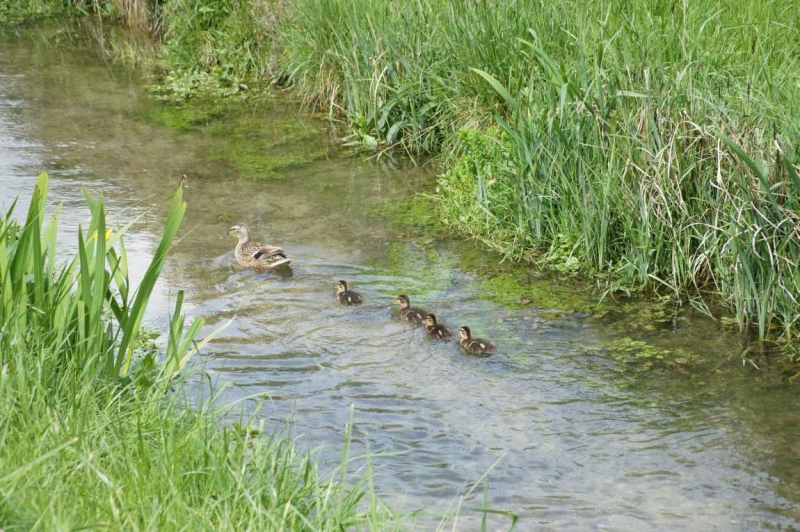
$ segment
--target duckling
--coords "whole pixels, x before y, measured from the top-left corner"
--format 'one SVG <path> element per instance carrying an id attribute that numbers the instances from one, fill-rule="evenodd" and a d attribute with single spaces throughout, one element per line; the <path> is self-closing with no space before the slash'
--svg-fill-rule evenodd
<path id="1" fill-rule="evenodd" d="M 336 283 L 337 300 L 342 304 L 347 306 L 359 304 L 363 303 L 364 299 L 363 295 L 355 291 L 348 289 L 347 281 L 341 280 Z"/>
<path id="2" fill-rule="evenodd" d="M 461 338 L 460 345 L 468 352 L 472 354 L 478 354 L 489 355 L 498 353 L 497 346 L 489 340 L 472 337 L 470 328 L 466 326 L 462 326 L 459 330 Z"/>
<path id="3" fill-rule="evenodd" d="M 416 323 L 423 323 L 425 320 L 428 314 L 425 310 L 414 308 L 410 306 L 410 299 L 405 295 L 399 295 L 393 300 L 393 304 L 400 304 L 400 311 L 399 315 L 401 320 L 404 321 Z"/>
<path id="4" fill-rule="evenodd" d="M 231 237 L 237 238 L 238 242 L 235 249 L 235 258 L 240 265 L 246 267 L 260 270 L 267 269 L 271 269 L 290 264 L 291 261 L 282 248 L 259 244 L 251 241 L 248 227 L 243 223 L 239 223 L 232 226 L 227 234 Z"/>
<path id="5" fill-rule="evenodd" d="M 452 337 L 452 333 L 450 329 L 444 325 L 437 324 L 437 317 L 433 314 L 428 314 L 426 318 L 426 330 L 431 338 L 448 340 Z"/>

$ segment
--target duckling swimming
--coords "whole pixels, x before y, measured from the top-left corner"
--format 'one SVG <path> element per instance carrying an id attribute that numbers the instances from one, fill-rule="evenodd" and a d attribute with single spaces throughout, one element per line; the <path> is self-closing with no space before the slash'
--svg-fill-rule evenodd
<path id="1" fill-rule="evenodd" d="M 429 337 L 437 339 L 442 339 L 446 340 L 452 338 L 452 333 L 450 329 L 444 325 L 437 324 L 437 317 L 433 314 L 428 314 L 426 318 L 426 327 Z"/>
<path id="2" fill-rule="evenodd" d="M 399 295 L 393 300 L 393 304 L 400 304 L 400 311 L 399 315 L 401 320 L 403 321 L 415 323 L 423 323 L 425 320 L 428 314 L 425 310 L 414 308 L 410 306 L 410 299 L 405 295 Z"/>
<path id="3" fill-rule="evenodd" d="M 347 306 L 360 304 L 363 303 L 364 299 L 363 295 L 355 291 L 348 289 L 347 281 L 341 280 L 336 283 L 337 300 L 342 304 Z"/>
<path id="4" fill-rule="evenodd" d="M 251 241 L 248 227 L 243 223 L 239 223 L 232 226 L 227 234 L 231 237 L 237 238 L 238 242 L 235 249 L 235 257 L 238 264 L 245 267 L 260 270 L 271 269 L 290 264 L 291 261 L 282 248 L 259 244 Z"/>
<path id="5" fill-rule="evenodd" d="M 468 353 L 488 355 L 495 354 L 498 352 L 497 347 L 493 342 L 485 339 L 472 337 L 470 328 L 466 326 L 462 326 L 459 330 L 461 338 L 460 344 Z"/>

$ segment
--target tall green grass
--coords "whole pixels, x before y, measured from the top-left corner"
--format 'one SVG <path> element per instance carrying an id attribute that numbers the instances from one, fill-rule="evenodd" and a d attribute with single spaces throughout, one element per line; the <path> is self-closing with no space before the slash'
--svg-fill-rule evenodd
<path id="1" fill-rule="evenodd" d="M 204 342 L 197 339 L 202 320 L 185 329 L 179 294 L 162 355 L 142 346 L 138 332 L 150 295 L 187 208 L 179 190 L 173 197 L 162 240 L 140 286 L 134 291 L 129 280 L 123 239 L 126 226 L 106 237 L 104 202 L 87 197 L 93 217 L 87 228 L 78 232 L 78 256 L 64 260 L 57 254 L 58 212 L 45 224 L 48 178 L 40 176 L 24 225 L 17 224 L 9 211 L 0 220 L 0 526 L 4 530 L 71 530 L 96 528 L 120 530 L 335 530 L 392 528 L 394 519 L 374 497 L 364 503 L 365 485 L 347 486 L 349 456 L 344 454 L 341 471 L 326 481 L 311 458 L 297 453 L 290 441 L 262 436 L 262 426 L 242 418 L 238 424 L 222 424 L 231 411 L 217 407 L 223 389 L 204 400 L 197 389 L 190 392 L 180 372 L 190 357 Z"/>
<path id="2" fill-rule="evenodd" d="M 447 151 L 446 171 L 439 184 L 439 210 L 447 222 L 513 256 L 534 259 L 568 271 L 583 270 L 605 279 L 609 289 L 665 291 L 700 302 L 699 295 L 723 302 L 735 312 L 742 327 L 755 323 L 762 339 L 776 326 L 787 341 L 799 338 L 800 244 L 797 165 L 800 159 L 800 11 L 792 3 L 723 0 L 646 2 L 637 0 L 527 2 L 478 0 L 385 2 L 362 0 L 299 0 L 292 4 L 282 42 L 285 66 L 301 94 L 349 121 L 374 146 L 401 144 L 411 151 Z"/>

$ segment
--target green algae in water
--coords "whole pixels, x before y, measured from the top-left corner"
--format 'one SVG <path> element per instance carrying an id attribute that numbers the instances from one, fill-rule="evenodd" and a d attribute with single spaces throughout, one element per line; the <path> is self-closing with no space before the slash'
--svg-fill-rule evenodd
<path id="1" fill-rule="evenodd" d="M 756 358 L 757 366 L 751 364 L 745 357 L 748 350 L 740 354 L 735 346 L 730 356 L 712 356 L 702 342 L 696 344 L 671 345 L 675 338 L 647 339 L 631 335 L 607 342 L 599 347 L 584 351 L 589 360 L 606 360 L 613 364 L 601 363 L 591 365 L 597 375 L 605 375 L 608 382 L 620 389 L 637 390 L 645 394 L 658 390 L 668 394 L 685 393 L 708 397 L 735 393 L 771 393 L 779 387 L 792 389 L 791 377 L 797 371 L 785 357 L 771 356 Z M 743 366 L 753 370 L 742 372 Z M 730 385 L 737 381 L 740 385 Z"/>
<path id="2" fill-rule="evenodd" d="M 249 179 L 283 179 L 287 177 L 286 172 L 292 169 L 299 168 L 322 158 L 322 154 L 315 155 L 274 156 L 265 154 L 259 146 L 237 143 L 232 141 L 224 148 L 215 151 L 209 156 L 209 160 L 228 164 L 235 168 L 239 176 Z"/>
<path id="3" fill-rule="evenodd" d="M 201 133 L 210 137 L 208 160 L 231 166 L 240 177 L 251 179 L 283 179 L 288 171 L 323 159 L 327 154 L 319 131 L 293 119 L 276 125 L 276 120 L 267 120 L 257 115 L 244 115 L 234 107 L 235 101 L 222 99 L 217 101 L 193 100 L 188 104 L 172 105 L 157 102 L 151 105 L 145 105 L 142 117 L 145 121 L 158 124 L 176 131 Z"/>
<path id="4" fill-rule="evenodd" d="M 386 251 L 377 266 L 386 274 L 397 277 L 394 282 L 396 294 L 405 293 L 412 295 L 420 293 L 444 292 L 452 283 L 454 265 L 452 260 L 448 260 L 432 248 L 425 248 L 403 241 L 396 241 L 388 244 Z M 413 276 L 416 281 L 407 283 L 402 280 L 406 276 Z M 424 280 L 423 284 L 419 284 L 418 280 Z"/>
<path id="5" fill-rule="evenodd" d="M 624 338 L 608 344 L 603 348 L 614 361 L 629 364 L 637 364 L 641 369 L 648 370 L 660 366 L 666 368 L 673 368 L 677 366 L 686 366 L 697 362 L 697 357 L 681 348 L 672 349 L 660 348 L 644 341 L 630 338 Z"/>
<path id="6" fill-rule="evenodd" d="M 159 102 L 150 102 L 143 107 L 140 115 L 143 121 L 158 124 L 176 131 L 197 131 L 216 121 L 222 120 L 229 115 L 231 109 L 229 104 L 224 102 L 195 102 L 183 105 L 171 105 Z"/>
<path id="7" fill-rule="evenodd" d="M 422 237 L 426 238 L 421 244 L 431 244 L 436 237 L 443 236 L 445 228 L 437 218 L 433 199 L 425 195 L 419 194 L 408 198 L 398 199 L 383 203 L 368 210 L 368 216 L 374 218 L 387 221 L 393 229 L 399 232 L 405 238 Z"/>
<path id="8" fill-rule="evenodd" d="M 657 344 L 634 337 L 624 337 L 604 343 L 597 347 L 581 349 L 592 375 L 599 377 L 594 386 L 598 388 L 633 389 L 645 390 L 661 386 L 663 382 L 681 383 L 688 377 L 704 374 L 708 375 L 712 365 L 718 362 L 702 357 L 693 349 L 683 348 Z"/>
<path id="9" fill-rule="evenodd" d="M 299 168 L 325 158 L 327 151 L 321 139 L 320 131 L 296 120 L 283 122 L 277 125 L 274 119 L 268 122 L 257 115 L 236 116 L 231 120 L 212 124 L 207 133 L 219 141 L 213 144 L 212 152 L 209 156 L 209 160 L 230 165 L 235 168 L 241 177 L 251 179 L 284 179 L 288 170 Z"/>
<path id="10" fill-rule="evenodd" d="M 537 308 L 566 311 L 590 312 L 600 305 L 596 296 L 587 295 L 586 291 L 561 280 L 550 278 L 537 279 L 532 277 L 520 267 L 516 267 L 511 272 L 501 273 L 479 280 L 478 285 L 481 297 L 512 309 L 527 308 Z"/>
<path id="11" fill-rule="evenodd" d="M 685 320 L 684 315 L 687 309 L 677 305 L 675 300 L 668 297 L 657 299 L 647 299 L 637 298 L 628 300 L 611 302 L 593 316 L 593 320 L 598 320 L 616 329 L 624 334 L 634 331 L 639 332 L 644 331 L 651 332 L 675 326 Z"/>

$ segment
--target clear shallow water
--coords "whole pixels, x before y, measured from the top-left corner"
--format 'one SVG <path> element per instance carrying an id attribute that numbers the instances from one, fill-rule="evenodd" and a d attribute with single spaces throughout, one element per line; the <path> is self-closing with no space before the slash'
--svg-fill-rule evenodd
<path id="1" fill-rule="evenodd" d="M 189 210 L 183 235 L 155 295 L 150 324 L 163 325 L 177 290 L 186 290 L 192 315 L 206 317 L 212 325 L 236 318 L 200 360 L 216 383 L 230 383 L 229 399 L 258 394 L 269 399 L 260 413 L 270 426 L 297 435 L 308 449 L 322 445 L 321 460 L 337 462 L 352 407 L 355 420 L 354 454 L 374 453 L 378 489 L 394 507 L 440 514 L 499 460 L 489 476 L 489 506 L 521 514 L 520 529 L 707 530 L 790 529 L 800 527 L 800 392 L 775 361 L 758 359 L 759 371 L 741 362 L 742 337 L 724 332 L 717 324 L 687 312 L 663 317 L 649 304 L 624 304 L 604 317 L 592 312 L 556 313 L 535 301 L 521 309 L 499 304 L 509 298 L 488 291 L 486 280 L 517 273 L 466 243 L 398 229 L 375 212 L 390 210 L 433 184 L 432 172 L 401 163 L 369 162 L 341 153 L 325 123 L 301 117 L 295 107 L 278 101 L 264 108 L 175 113 L 147 96 L 136 73 L 104 63 L 80 33 L 38 29 L 0 37 L 0 204 L 5 209 L 15 195 L 27 201 L 37 173 L 46 169 L 53 178 L 52 199 L 64 202 L 62 228 L 66 235 L 87 218 L 80 187 L 106 196 L 114 226 L 144 214 L 127 241 L 133 270 L 146 264 L 156 245 L 164 209 L 150 207 L 167 197 L 186 175 Z M 496 339 L 502 354 L 485 360 L 463 356 L 454 345 L 426 341 L 421 330 L 392 321 L 389 303 L 401 291 L 451 325 L 470 324 L 476 334 Z M 232 222 L 246 220 L 261 241 L 283 245 L 295 260 L 291 278 L 235 269 L 230 258 L 231 241 L 219 239 Z M 684 349 L 691 363 L 644 372 L 615 358 L 609 346 L 630 338 L 663 349 Z M 334 305 L 333 283 L 346 278 L 368 298 L 365 306 L 351 310 Z M 556 281 L 533 280 L 545 296 L 584 299 Z M 463 509 L 458 529 L 475 530 L 479 514 Z M 464 507 L 481 507 L 482 489 Z M 496 518 L 491 529 L 508 527 L 508 519 Z M 419 519 L 423 529 L 434 528 L 437 520 Z"/>

